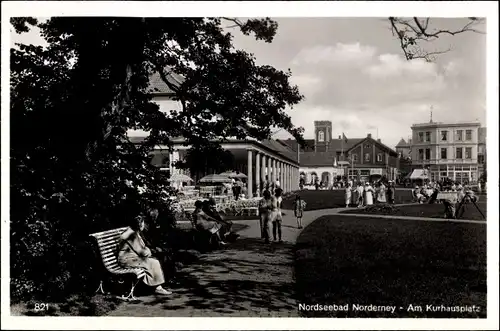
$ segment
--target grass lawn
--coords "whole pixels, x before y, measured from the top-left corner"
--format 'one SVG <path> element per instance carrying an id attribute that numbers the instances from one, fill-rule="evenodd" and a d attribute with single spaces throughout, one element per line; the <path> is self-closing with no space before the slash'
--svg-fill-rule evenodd
<path id="1" fill-rule="evenodd" d="M 486 226 L 482 224 L 451 223 L 361 218 L 357 219 L 349 216 L 336 215 L 321 217 L 306 227 L 298 238 L 295 256 L 295 274 L 298 298 L 296 302 L 307 304 L 350 305 L 393 305 L 397 306 L 396 313 L 380 312 L 355 312 L 351 309 L 347 312 L 329 312 L 301 311 L 302 315 L 308 317 L 375 317 L 486 318 Z M 480 313 L 425 312 L 428 304 L 451 306 L 480 305 Z M 423 312 L 406 311 L 409 304 L 422 306 Z"/>
<path id="2" fill-rule="evenodd" d="M 416 217 L 439 218 L 444 218 L 444 205 L 440 204 L 414 204 L 416 205 L 411 205 L 395 207 L 394 211 L 391 213 L 386 213 L 382 210 L 371 211 L 364 209 L 354 209 L 342 212 L 348 214 L 386 214 L 394 216 L 411 216 Z M 483 216 L 481 215 L 473 204 L 469 204 L 465 206 L 465 211 L 461 219 L 470 220 L 484 220 Z M 486 201 L 478 201 L 477 205 L 486 217 Z"/>
<path id="3" fill-rule="evenodd" d="M 341 190 L 310 190 L 296 191 L 307 204 L 306 210 L 313 210 L 333 208 L 344 207 L 345 205 L 344 190 L 340 189 Z M 397 204 L 404 203 L 412 202 L 412 195 L 411 190 L 405 189 L 396 189 L 395 201 Z M 283 200 L 283 209 L 293 209 L 293 202 L 295 198 L 295 194 Z"/>

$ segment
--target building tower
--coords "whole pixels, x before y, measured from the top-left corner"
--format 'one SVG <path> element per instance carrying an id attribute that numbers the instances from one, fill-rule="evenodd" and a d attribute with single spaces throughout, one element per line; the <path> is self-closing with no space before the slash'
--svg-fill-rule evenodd
<path id="1" fill-rule="evenodd" d="M 315 152 L 326 152 L 332 139 L 332 121 L 314 121 L 315 131 Z"/>

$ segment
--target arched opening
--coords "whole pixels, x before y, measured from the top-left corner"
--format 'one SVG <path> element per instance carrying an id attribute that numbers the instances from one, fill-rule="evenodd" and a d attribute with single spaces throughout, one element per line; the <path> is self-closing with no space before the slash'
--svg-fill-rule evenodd
<path id="1" fill-rule="evenodd" d="M 321 176 L 322 187 L 323 186 L 328 187 L 330 182 L 330 176 L 331 176 L 329 172 L 323 172 Z"/>
<path id="2" fill-rule="evenodd" d="M 311 172 L 310 176 L 310 180 L 311 179 L 309 183 L 310 185 L 314 185 L 318 179 L 318 176 L 316 172 Z"/>

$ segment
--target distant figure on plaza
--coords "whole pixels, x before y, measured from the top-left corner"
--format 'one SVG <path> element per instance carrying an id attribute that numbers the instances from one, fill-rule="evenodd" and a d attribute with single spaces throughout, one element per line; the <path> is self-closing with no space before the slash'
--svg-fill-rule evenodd
<path id="1" fill-rule="evenodd" d="M 390 180 L 389 185 L 387 192 L 388 201 L 390 204 L 394 204 L 395 202 L 395 185 L 393 181 L 391 181 Z"/>
<path id="2" fill-rule="evenodd" d="M 319 185 L 320 187 L 319 180 L 316 178 L 314 185 L 315 185 L 315 189 L 318 190 L 319 190 Z"/>
<path id="3" fill-rule="evenodd" d="M 306 202 L 303 200 L 301 198 L 298 194 L 293 204 L 294 213 L 296 218 L 297 218 L 297 223 L 298 229 L 302 229 L 302 223 L 303 211 L 305 210 L 306 206 Z"/>
<path id="4" fill-rule="evenodd" d="M 259 214 L 261 233 L 261 237 L 265 240 L 266 244 L 270 243 L 271 235 L 272 217 L 271 213 L 273 209 L 273 201 L 272 196 L 269 190 L 265 190 L 263 193 L 263 198 L 259 202 Z"/>
<path id="5" fill-rule="evenodd" d="M 345 200 L 346 208 L 348 208 L 351 203 L 352 195 L 352 188 L 350 183 L 348 183 L 345 189 Z"/>
<path id="6" fill-rule="evenodd" d="M 228 244 L 222 239 L 220 231 L 222 229 L 222 225 L 218 223 L 216 219 L 206 214 L 203 210 L 203 202 L 199 201 L 195 201 L 195 210 L 192 215 L 193 215 L 193 221 L 195 226 L 197 230 L 209 233 L 209 234 L 216 235 L 217 239 L 222 246 Z"/>
<path id="7" fill-rule="evenodd" d="M 275 242 L 278 239 L 281 244 L 282 240 L 282 211 L 281 207 L 282 201 L 282 194 L 283 190 L 281 188 L 277 187 L 275 190 L 275 198 L 273 202 L 272 220 L 273 228 L 273 237 Z"/>
<path id="8" fill-rule="evenodd" d="M 369 182 L 367 182 L 366 181 L 364 190 L 365 196 L 365 205 L 368 206 L 373 205 L 373 196 L 374 190 L 372 186 L 371 186 Z"/>
<path id="9" fill-rule="evenodd" d="M 234 195 L 236 200 L 239 200 L 240 196 L 242 192 L 243 183 L 239 177 L 236 181 L 234 188 Z"/>
<path id="10" fill-rule="evenodd" d="M 380 182 L 377 192 L 377 202 L 381 203 L 385 203 L 387 202 L 386 197 L 386 188 L 383 182 Z"/>
<path id="11" fill-rule="evenodd" d="M 152 257 L 152 252 L 146 245 L 141 233 L 145 228 L 145 215 L 141 214 L 134 218 L 131 222 L 128 228 L 120 235 L 120 244 L 117 258 L 120 266 L 127 268 L 138 268 L 142 269 L 146 272 L 146 276 L 143 278 L 143 282 L 147 285 L 154 288 L 156 294 L 169 295 L 173 293 L 160 286 L 165 283 L 164 275 L 159 261 Z"/>
<path id="12" fill-rule="evenodd" d="M 358 200 L 357 199 L 358 206 L 356 207 L 361 208 L 364 204 L 364 188 L 362 184 L 360 183 L 358 183 L 357 190 L 357 194 Z"/>
<path id="13" fill-rule="evenodd" d="M 478 181 L 478 193 L 482 193 L 482 186 L 481 181 Z"/>

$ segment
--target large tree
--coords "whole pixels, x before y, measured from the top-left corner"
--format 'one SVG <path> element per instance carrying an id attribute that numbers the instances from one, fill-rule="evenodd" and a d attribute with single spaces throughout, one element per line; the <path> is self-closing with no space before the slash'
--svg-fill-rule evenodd
<path id="1" fill-rule="evenodd" d="M 231 33 L 224 31 L 223 21 L 230 22 L 246 35 L 253 34 L 256 39 L 271 42 L 277 30 L 277 23 L 269 19 L 254 19 L 243 21 L 231 18 L 157 18 L 55 17 L 41 23 L 33 18 L 15 18 L 10 21 L 17 32 L 28 32 L 31 26 L 38 26 L 48 46 L 21 45 L 11 50 L 11 225 L 13 296 L 39 292 L 46 295 L 71 283 L 82 284 L 92 266 L 84 264 L 80 245 L 90 232 L 122 225 L 126 217 L 134 214 L 129 208 L 160 204 L 165 182 L 149 161 L 148 155 L 153 147 L 159 144 L 171 146 L 171 137 L 183 136 L 191 147 L 190 155 L 210 154 L 216 159 L 221 150 L 220 143 L 229 137 L 269 139 L 271 127 L 282 127 L 303 143 L 302 129 L 294 126 L 286 110 L 301 101 L 302 97 L 297 88 L 289 83 L 290 74 L 267 65 L 257 65 L 252 54 L 233 48 Z M 183 108 L 165 113 L 153 102 L 149 88 L 149 78 L 157 72 L 173 91 Z M 126 132 L 132 128 L 151 132 L 144 144 L 137 146 L 129 142 Z M 172 72 L 184 77 L 182 84 L 173 84 L 168 76 Z M 147 188 L 140 197 L 136 191 L 138 186 Z"/>

